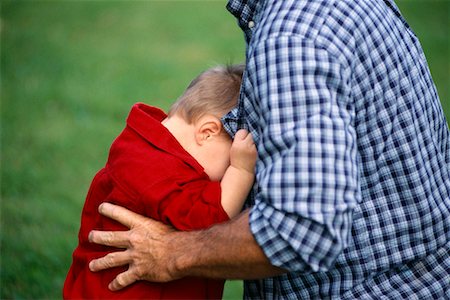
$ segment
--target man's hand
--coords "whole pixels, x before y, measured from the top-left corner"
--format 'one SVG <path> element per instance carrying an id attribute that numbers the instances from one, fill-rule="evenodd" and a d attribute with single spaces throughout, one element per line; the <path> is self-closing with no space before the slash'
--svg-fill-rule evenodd
<path id="1" fill-rule="evenodd" d="M 110 283 L 109 288 L 114 291 L 121 289 L 138 280 L 145 280 L 155 282 L 165 282 L 189 276 L 212 278 L 254 279 L 279 275 L 287 271 L 271 265 L 264 253 L 255 240 L 249 228 L 249 210 L 245 211 L 235 218 L 228 222 L 216 225 L 205 230 L 185 232 L 177 231 L 171 227 L 134 213 L 124 208 L 104 202 L 98 209 L 101 214 L 117 221 L 128 227 L 129 231 L 114 232 L 92 231 L 89 236 L 91 242 L 125 249 L 124 251 L 111 253 L 102 258 L 91 261 L 90 266 L 91 271 L 98 271 L 118 266 L 129 265 L 129 269 L 119 275 Z"/>
<path id="2" fill-rule="evenodd" d="M 108 203 L 104 203 L 99 206 L 99 212 L 103 215 L 117 221 L 131 229 L 128 231 L 119 231 L 115 232 L 101 231 L 91 231 L 89 235 L 89 240 L 94 243 L 126 249 L 125 251 L 111 253 L 101 258 L 91 261 L 89 265 L 91 271 L 98 271 L 110 268 L 129 264 L 128 270 L 118 275 L 109 285 L 109 289 L 114 291 L 119 290 L 129 285 L 138 280 L 145 280 L 157 282 L 165 282 L 180 278 L 176 273 L 175 262 L 170 259 L 169 255 L 171 252 L 171 234 L 176 231 L 171 227 L 132 212 L 122 207 Z"/>

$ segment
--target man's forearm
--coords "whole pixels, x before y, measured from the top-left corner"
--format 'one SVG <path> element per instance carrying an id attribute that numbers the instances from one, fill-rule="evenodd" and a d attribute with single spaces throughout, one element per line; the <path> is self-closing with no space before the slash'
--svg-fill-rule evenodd
<path id="1" fill-rule="evenodd" d="M 171 256 L 175 259 L 174 264 L 177 274 L 183 277 L 190 276 L 230 279 L 254 279 L 279 275 L 287 271 L 277 267 L 272 266 L 260 247 L 256 242 L 249 228 L 249 211 L 247 210 L 229 222 L 217 225 L 205 230 L 190 232 L 174 232 L 172 242 L 173 249 L 177 249 L 176 254 Z"/>

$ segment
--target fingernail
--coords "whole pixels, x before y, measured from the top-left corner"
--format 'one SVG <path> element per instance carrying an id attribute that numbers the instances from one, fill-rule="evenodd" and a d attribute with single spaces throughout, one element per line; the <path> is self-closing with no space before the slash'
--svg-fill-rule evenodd
<path id="1" fill-rule="evenodd" d="M 94 265 L 92 261 L 89 263 L 89 267 L 90 271 L 94 271 L 94 266 L 92 265 Z"/>
<path id="2" fill-rule="evenodd" d="M 93 236 L 92 230 L 91 232 L 89 232 L 88 238 L 89 242 L 92 242 Z"/>

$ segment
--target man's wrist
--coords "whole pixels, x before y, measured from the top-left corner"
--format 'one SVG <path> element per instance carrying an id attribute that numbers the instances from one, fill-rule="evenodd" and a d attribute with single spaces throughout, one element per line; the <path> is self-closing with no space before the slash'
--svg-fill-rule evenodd
<path id="1" fill-rule="evenodd" d="M 286 272 L 285 270 L 272 266 L 260 247 L 253 238 L 248 226 L 248 211 L 245 211 L 237 217 L 227 222 L 215 225 L 207 229 L 197 231 L 181 232 L 175 232 L 168 241 L 170 243 L 170 247 L 165 255 L 168 257 L 169 271 L 173 279 L 177 279 L 185 277 L 199 277 L 223 279 L 231 278 L 238 279 L 253 279 L 279 275 Z"/>
<path id="2" fill-rule="evenodd" d="M 177 231 L 173 233 L 170 242 L 172 244 L 172 248 L 173 252 L 168 254 L 173 259 L 171 267 L 169 267 L 172 277 L 177 279 L 193 275 L 189 272 L 191 271 L 194 264 L 195 257 L 196 257 L 194 248 L 193 246 L 197 244 L 190 237 L 195 234 L 195 232 Z M 190 243 L 189 240 L 192 240 Z"/>

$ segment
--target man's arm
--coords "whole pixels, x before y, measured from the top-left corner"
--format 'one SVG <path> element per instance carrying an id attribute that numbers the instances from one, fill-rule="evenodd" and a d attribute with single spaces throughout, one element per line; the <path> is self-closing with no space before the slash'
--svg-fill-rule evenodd
<path id="1" fill-rule="evenodd" d="M 300 34 L 272 34 L 268 38 L 257 38 L 251 46 L 251 54 L 247 56 L 246 69 L 249 84 L 243 86 L 245 95 L 249 95 L 242 104 L 250 128 L 256 128 L 255 142 L 259 153 L 256 176 L 258 187 L 249 217 L 250 231 L 272 264 L 290 271 L 306 273 L 328 271 L 349 243 L 354 210 L 360 200 L 356 135 L 354 101 L 352 97 L 351 69 L 345 60 L 329 47 L 324 47 L 321 39 L 311 39 Z"/>
<path id="2" fill-rule="evenodd" d="M 99 208 L 100 213 L 117 221 L 129 227 L 130 231 L 114 232 L 108 232 L 92 231 L 89 237 L 91 242 L 112 246 L 125 249 L 125 251 L 111 253 L 90 263 L 90 268 L 93 272 L 109 268 L 129 264 L 129 269 L 125 272 L 119 274 L 109 287 L 112 290 L 118 290 L 138 280 L 144 280 L 158 282 L 165 282 L 188 276 L 233 279 L 252 279 L 278 275 L 284 273 L 284 270 L 271 265 L 251 233 L 248 222 L 249 214 L 248 210 L 226 223 L 216 225 L 208 229 L 199 231 L 183 232 L 176 231 L 169 226 L 134 213 L 124 208 L 107 203 L 103 203 Z"/>

